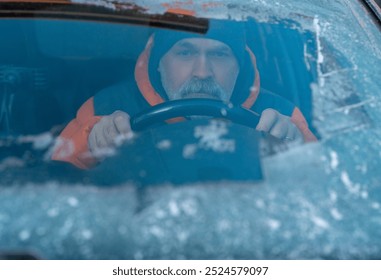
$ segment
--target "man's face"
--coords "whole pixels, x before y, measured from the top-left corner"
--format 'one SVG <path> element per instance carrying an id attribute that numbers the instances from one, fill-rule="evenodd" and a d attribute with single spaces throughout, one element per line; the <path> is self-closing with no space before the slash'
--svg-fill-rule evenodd
<path id="1" fill-rule="evenodd" d="M 237 59 L 229 46 L 219 41 L 211 39 L 195 38 L 187 38 L 179 41 L 161 58 L 159 65 L 159 71 L 161 75 L 161 81 L 169 99 L 172 100 L 186 98 L 206 98 L 219 99 L 225 101 L 229 101 L 233 91 L 239 71 L 239 67 Z"/>

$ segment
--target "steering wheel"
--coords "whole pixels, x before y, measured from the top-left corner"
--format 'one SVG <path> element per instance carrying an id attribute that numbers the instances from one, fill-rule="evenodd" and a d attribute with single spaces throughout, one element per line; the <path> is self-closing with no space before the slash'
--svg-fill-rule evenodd
<path id="1" fill-rule="evenodd" d="M 250 110 L 240 107 L 230 105 L 232 104 L 227 104 L 219 100 L 200 98 L 195 98 L 193 99 L 185 99 L 169 101 L 159 104 L 141 112 L 136 115 L 131 117 L 130 121 L 132 130 L 137 131 L 142 131 L 156 124 L 161 123 L 169 119 L 180 117 L 199 116 L 206 116 L 225 119 L 248 127 L 255 128 L 259 121 L 260 115 Z"/>

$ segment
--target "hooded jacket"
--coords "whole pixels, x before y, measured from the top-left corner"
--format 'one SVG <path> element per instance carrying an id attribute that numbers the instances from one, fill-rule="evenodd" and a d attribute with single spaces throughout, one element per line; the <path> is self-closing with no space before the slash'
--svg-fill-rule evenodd
<path id="1" fill-rule="evenodd" d="M 104 116 L 111 114 L 117 110 L 123 111 L 133 115 L 146 108 L 164 102 L 167 98 L 161 83 L 160 76 L 157 70 L 160 59 L 176 42 L 184 38 L 203 36 L 182 32 L 173 32 L 166 30 L 157 32 L 149 38 L 145 48 L 138 58 L 135 67 L 135 80 L 121 83 L 101 91 L 84 103 L 78 111 L 76 117 L 65 128 L 58 139 L 56 148 L 52 159 L 69 162 L 82 169 L 88 169 L 97 163 L 96 159 L 92 157 L 88 149 L 88 138 L 93 127 Z M 225 21 L 213 20 L 208 32 L 205 37 L 221 41 L 230 46 L 237 58 L 240 70 L 232 96 L 230 101 L 236 106 L 241 106 L 261 114 L 265 109 L 270 108 L 277 110 L 281 114 L 288 116 L 301 132 L 306 142 L 317 140 L 308 127 L 307 122 L 299 109 L 290 102 L 278 95 L 264 91 L 260 91 L 260 76 L 256 64 L 256 56 L 246 44 L 244 28 L 240 22 L 229 23 L 229 29 L 224 28 Z"/>

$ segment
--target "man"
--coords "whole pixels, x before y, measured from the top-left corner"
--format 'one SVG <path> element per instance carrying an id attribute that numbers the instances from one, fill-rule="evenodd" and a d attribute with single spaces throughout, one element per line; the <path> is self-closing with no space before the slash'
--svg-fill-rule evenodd
<path id="1" fill-rule="evenodd" d="M 279 96 L 269 93 L 259 93 L 260 81 L 254 54 L 246 44 L 244 23 L 218 20 L 211 20 L 209 29 L 206 35 L 201 35 L 175 31 L 163 30 L 157 32 L 150 38 L 135 67 L 135 78 L 137 89 L 133 83 L 126 85 L 118 85 L 99 93 L 85 103 L 79 110 L 76 118 L 65 128 L 60 137 L 60 143 L 54 154 L 53 159 L 71 162 L 78 167 L 86 169 L 100 161 L 102 157 L 98 152 L 103 149 L 114 147 L 118 138 L 128 137 L 131 133 L 130 116 L 149 106 L 153 106 L 168 100 L 173 100 L 185 98 L 206 98 L 217 99 L 250 109 L 262 115 L 256 129 L 287 141 L 303 138 L 305 142 L 317 140 L 309 129 L 307 123 L 299 109 L 289 102 Z"/>

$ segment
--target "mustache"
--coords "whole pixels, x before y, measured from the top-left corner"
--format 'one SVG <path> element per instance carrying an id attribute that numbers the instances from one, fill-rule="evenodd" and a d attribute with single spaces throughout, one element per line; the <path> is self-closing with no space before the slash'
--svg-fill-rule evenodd
<path id="1" fill-rule="evenodd" d="M 183 85 L 180 90 L 180 95 L 183 99 L 190 95 L 196 93 L 202 93 L 210 95 L 211 97 L 220 99 L 224 94 L 224 90 L 211 78 L 203 79 L 196 78 L 192 78 Z"/>

